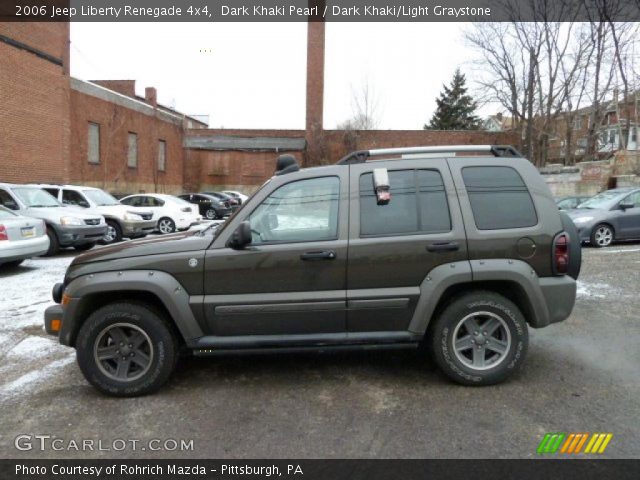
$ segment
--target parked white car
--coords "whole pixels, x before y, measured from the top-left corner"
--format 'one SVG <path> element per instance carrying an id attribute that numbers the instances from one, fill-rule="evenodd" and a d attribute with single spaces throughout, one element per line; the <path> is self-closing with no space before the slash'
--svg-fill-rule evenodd
<path id="1" fill-rule="evenodd" d="M 22 263 L 25 259 L 45 254 L 49 248 L 49 239 L 46 233 L 46 227 L 43 220 L 19 215 L 4 207 L 0 206 L 0 265 L 11 267 L 15 267 Z"/>
<path id="2" fill-rule="evenodd" d="M 154 231 L 157 222 L 153 220 L 152 210 L 122 205 L 117 199 L 108 193 L 98 188 L 85 186 L 59 185 L 47 185 L 39 184 L 38 186 L 55 197 L 65 206 L 74 206 L 85 209 L 90 209 L 104 216 L 108 226 L 107 231 L 101 242 L 107 244 L 121 241 L 123 237 L 130 238 L 141 238 Z"/>
<path id="3" fill-rule="evenodd" d="M 228 191 L 226 190 L 221 192 L 232 197 L 239 199 L 241 204 L 244 204 L 249 197 L 246 195 L 240 192 L 236 191 Z"/>
<path id="4" fill-rule="evenodd" d="M 177 230 L 185 230 L 189 228 L 193 225 L 199 224 L 202 220 L 202 216 L 199 214 L 198 207 L 186 201 L 174 196 L 165 194 L 146 193 L 144 194 L 137 194 L 128 196 L 120 200 L 122 204 L 135 207 L 141 207 L 153 211 L 153 220 L 156 220 L 157 230 L 162 234 L 175 232 Z"/>

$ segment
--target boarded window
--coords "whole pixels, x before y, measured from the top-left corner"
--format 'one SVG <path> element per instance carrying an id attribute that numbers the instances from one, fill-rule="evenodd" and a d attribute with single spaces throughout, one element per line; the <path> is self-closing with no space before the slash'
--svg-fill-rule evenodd
<path id="1" fill-rule="evenodd" d="M 160 140 L 158 146 L 158 152 L 157 167 L 158 171 L 162 172 L 166 171 L 166 141 L 162 140 Z"/>
<path id="2" fill-rule="evenodd" d="M 137 134 L 129 132 L 128 137 L 128 159 L 127 163 L 128 167 L 135 168 L 137 167 L 138 157 L 138 141 Z"/>
<path id="3" fill-rule="evenodd" d="M 100 128 L 99 124 L 89 122 L 88 127 L 88 162 L 92 164 L 100 164 Z"/>

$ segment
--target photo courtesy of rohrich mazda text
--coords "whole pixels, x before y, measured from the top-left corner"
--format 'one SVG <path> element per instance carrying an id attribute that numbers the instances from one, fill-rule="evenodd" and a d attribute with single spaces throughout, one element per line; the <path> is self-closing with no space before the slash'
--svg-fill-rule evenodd
<path id="1" fill-rule="evenodd" d="M 423 0 L 254 0 L 173 2 L 169 0 L 8 0 L 0 3 L 0 406 L 0 478 L 287 478 L 525 478 L 636 479 L 640 473 L 640 138 L 640 5 L 637 0 Z"/>

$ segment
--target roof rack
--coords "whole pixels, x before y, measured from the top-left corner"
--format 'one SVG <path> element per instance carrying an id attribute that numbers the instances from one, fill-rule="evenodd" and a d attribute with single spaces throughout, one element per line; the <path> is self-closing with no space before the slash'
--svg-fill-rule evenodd
<path id="1" fill-rule="evenodd" d="M 394 148 L 354 151 L 337 162 L 338 165 L 363 163 L 372 156 L 380 156 L 429 153 L 427 154 L 439 153 L 444 154 L 467 153 L 490 153 L 496 157 L 523 157 L 521 153 L 512 146 L 508 145 L 446 145 L 442 146 L 422 146 L 416 147 Z"/>

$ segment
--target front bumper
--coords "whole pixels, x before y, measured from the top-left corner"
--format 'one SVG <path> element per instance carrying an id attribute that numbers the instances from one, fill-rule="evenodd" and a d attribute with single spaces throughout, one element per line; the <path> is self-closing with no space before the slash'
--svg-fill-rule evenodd
<path id="1" fill-rule="evenodd" d="M 61 333 L 60 332 L 61 326 L 63 322 L 63 315 L 64 313 L 62 305 L 54 305 L 49 307 L 45 310 L 44 317 L 45 329 L 47 334 L 57 336 Z"/>
<path id="2" fill-rule="evenodd" d="M 124 237 L 131 238 L 141 237 L 153 232 L 156 227 L 156 221 L 152 220 L 146 220 L 144 221 L 122 221 L 121 223 L 123 235 Z"/>
<path id="3" fill-rule="evenodd" d="M 6 241 L 0 242 L 0 263 L 24 259 L 42 255 L 47 252 L 49 245 L 49 238 L 45 235 L 27 240 L 11 241 Z"/>
<path id="4" fill-rule="evenodd" d="M 54 228 L 61 246 L 65 247 L 98 242 L 103 238 L 107 231 L 107 224 L 95 226 L 69 226 L 55 225 Z"/>

